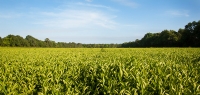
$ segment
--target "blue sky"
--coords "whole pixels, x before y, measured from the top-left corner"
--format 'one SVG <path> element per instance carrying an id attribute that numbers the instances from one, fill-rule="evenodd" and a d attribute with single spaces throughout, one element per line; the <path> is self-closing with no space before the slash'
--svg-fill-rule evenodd
<path id="1" fill-rule="evenodd" d="M 31 35 L 36 38 L 43 41 L 46 37 L 57 42 L 66 42 L 89 43 L 121 43 L 130 41 L 134 41 L 136 39 L 141 39 L 146 33 L 151 32 L 151 33 L 160 32 L 165 29 L 178 31 L 179 28 L 183 28 L 189 22 L 196 21 L 200 20 L 200 0 L 0 0 L 0 36 L 3 37 L 7 36 L 8 34 L 19 35 L 23 37 L 27 35 Z"/>

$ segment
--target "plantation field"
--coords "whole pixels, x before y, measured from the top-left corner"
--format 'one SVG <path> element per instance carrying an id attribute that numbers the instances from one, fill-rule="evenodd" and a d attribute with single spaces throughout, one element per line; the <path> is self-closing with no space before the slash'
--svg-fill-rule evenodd
<path id="1" fill-rule="evenodd" d="M 97 95 L 101 94 L 110 95 L 122 94 L 124 95 L 128 94 L 133 95 L 191 95 L 196 95 L 200 94 L 200 48 L 135 48 L 131 49 L 115 48 L 108 48 L 104 49 L 98 48 L 95 49 L 91 48 L 0 48 L 0 95 L 15 95 L 19 94 L 24 95 L 30 95 L 34 94 L 45 95 L 51 94 L 58 95 Z"/>

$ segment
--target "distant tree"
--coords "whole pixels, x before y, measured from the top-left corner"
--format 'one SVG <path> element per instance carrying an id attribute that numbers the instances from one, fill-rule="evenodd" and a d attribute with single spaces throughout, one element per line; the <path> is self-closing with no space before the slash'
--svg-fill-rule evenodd
<path id="1" fill-rule="evenodd" d="M 26 39 L 31 47 L 39 47 L 39 44 L 42 46 L 43 45 L 39 43 L 40 41 L 39 40 L 35 38 L 30 35 L 27 35 L 25 39 Z"/>
<path id="2" fill-rule="evenodd" d="M 0 46 L 3 46 L 3 40 L 0 36 Z"/>
<path id="3" fill-rule="evenodd" d="M 43 41 L 45 42 L 45 47 L 51 47 L 51 40 L 50 42 L 49 38 L 47 38 Z"/>
<path id="4" fill-rule="evenodd" d="M 44 41 L 45 45 L 45 47 L 56 47 L 56 42 L 54 41 L 52 41 L 48 38 L 47 37 Z"/>
<path id="5" fill-rule="evenodd" d="M 6 36 L 7 40 L 8 38 L 7 42 L 8 40 L 10 45 L 7 46 L 15 47 L 17 43 L 18 42 L 15 42 L 19 40 L 15 39 L 15 36 L 10 34 L 11 35 Z"/>
<path id="6" fill-rule="evenodd" d="M 185 30 L 186 29 L 181 29 L 181 27 L 178 31 L 178 35 L 177 33 L 178 37 L 178 46 L 181 47 L 183 46 L 184 42 L 183 40 L 182 42 L 182 36 Z"/>
<path id="7" fill-rule="evenodd" d="M 140 47 L 140 40 L 138 39 L 136 39 L 134 43 L 133 47 Z"/>
<path id="8" fill-rule="evenodd" d="M 28 43 L 27 42 L 24 38 L 18 35 L 14 36 L 13 35 L 12 41 L 14 45 L 14 46 L 18 47 L 22 47 L 27 46 Z"/>
<path id="9" fill-rule="evenodd" d="M 4 37 L 3 40 L 3 46 L 10 46 L 10 38 L 8 37 Z"/>
<path id="10" fill-rule="evenodd" d="M 82 44 L 81 43 L 77 43 L 77 47 L 80 48 L 82 47 Z"/>
<path id="11" fill-rule="evenodd" d="M 194 21 L 191 23 L 190 21 L 185 27 L 185 31 L 183 32 L 181 41 L 186 43 L 184 43 L 184 46 L 191 46 L 200 47 L 200 19 L 198 22 Z"/>
<path id="12" fill-rule="evenodd" d="M 162 43 L 162 46 L 165 47 L 172 47 L 176 46 L 176 45 L 178 41 L 178 33 L 176 31 L 172 30 L 166 30 L 162 31 L 160 35 L 160 39 Z"/>
<path id="13" fill-rule="evenodd" d="M 152 40 L 153 36 L 153 33 L 149 33 L 145 34 L 143 38 L 141 40 L 141 45 L 145 47 L 151 47 L 153 42 L 153 38 Z"/>
<path id="14" fill-rule="evenodd" d="M 7 46 L 16 47 L 24 47 L 28 46 L 28 44 L 26 40 L 22 37 L 18 35 L 14 36 L 16 35 L 11 35 L 11 34 L 3 38 L 2 43 L 3 41 L 3 46 Z"/>
<path id="15" fill-rule="evenodd" d="M 24 39 L 24 44 L 23 42 L 24 45 L 22 46 L 26 47 L 30 47 L 30 42 L 29 44 L 28 40 Z"/>
<path id="16" fill-rule="evenodd" d="M 164 45 L 162 45 L 163 43 L 162 44 L 163 38 L 159 36 L 162 36 L 160 34 L 162 33 L 149 33 L 145 34 L 145 36 L 141 39 L 140 43 L 141 45 L 139 46 L 148 47 L 159 47 Z"/>
<path id="17" fill-rule="evenodd" d="M 162 43 L 160 40 L 161 38 L 160 37 L 160 33 L 154 33 L 151 39 L 152 39 L 151 45 L 153 46 L 151 47 L 160 47 Z"/>

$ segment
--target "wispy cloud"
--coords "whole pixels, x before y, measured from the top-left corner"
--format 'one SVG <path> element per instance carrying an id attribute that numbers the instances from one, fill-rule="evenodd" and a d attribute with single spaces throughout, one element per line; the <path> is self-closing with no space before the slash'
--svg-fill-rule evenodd
<path id="1" fill-rule="evenodd" d="M 111 11 L 119 11 L 115 9 L 108 6 L 100 5 L 94 4 L 84 3 L 78 2 L 77 5 L 82 6 L 93 7 L 97 8 L 101 8 Z"/>
<path id="2" fill-rule="evenodd" d="M 138 7 L 138 4 L 137 3 L 132 1 L 133 0 L 111 0 L 117 2 L 118 2 L 118 3 L 129 7 L 134 8 Z"/>
<path id="3" fill-rule="evenodd" d="M 84 9 L 67 9 L 67 8 L 62 10 L 58 12 L 54 11 L 48 12 L 41 12 L 38 14 L 42 17 L 46 17 L 45 18 L 41 18 L 34 24 L 39 24 L 48 27 L 56 27 L 68 29 L 73 28 L 88 28 L 95 27 L 109 29 L 115 29 L 117 24 L 114 20 L 117 16 L 101 11 L 98 8 L 110 8 L 108 7 L 99 5 L 95 5 L 89 4 L 86 6 L 93 7 L 97 7 L 97 9 L 96 10 Z"/>
<path id="4" fill-rule="evenodd" d="M 130 24 L 123 23 L 119 23 L 117 20 L 118 16 L 114 13 L 120 12 L 111 7 L 103 5 L 94 4 L 78 2 L 74 2 L 76 3 L 69 3 L 68 5 L 58 9 L 50 11 L 45 11 L 38 13 L 37 14 L 36 19 L 34 24 L 36 24 L 40 26 L 44 26 L 51 29 L 58 29 L 62 31 L 69 31 L 73 32 L 84 31 L 88 31 L 96 33 L 97 32 L 101 33 L 107 31 L 113 31 L 117 32 L 124 31 L 128 31 L 136 29 L 139 26 L 134 24 L 128 23 Z"/>
<path id="5" fill-rule="evenodd" d="M 164 12 L 168 15 L 179 17 L 189 17 L 189 12 L 186 10 L 181 11 L 179 10 L 171 10 Z"/>

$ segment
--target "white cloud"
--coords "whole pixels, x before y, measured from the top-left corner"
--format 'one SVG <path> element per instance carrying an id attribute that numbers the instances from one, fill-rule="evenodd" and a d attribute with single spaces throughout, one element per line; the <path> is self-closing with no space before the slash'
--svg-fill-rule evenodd
<path id="1" fill-rule="evenodd" d="M 85 3 L 78 2 L 77 5 L 81 6 L 79 5 L 83 6 L 92 7 L 98 8 L 102 8 L 110 11 L 119 11 L 108 6 L 100 5 L 93 4 Z"/>
<path id="2" fill-rule="evenodd" d="M 130 0 L 114 0 L 112 1 L 118 2 L 118 3 L 129 7 L 134 8 L 138 7 L 138 4 Z"/>
<path id="3" fill-rule="evenodd" d="M 189 12 L 186 10 L 181 11 L 177 10 L 168 10 L 170 11 L 166 11 L 166 14 L 173 16 L 180 17 L 189 17 Z"/>
<path id="4" fill-rule="evenodd" d="M 70 28 L 89 28 L 93 26 L 102 28 L 111 29 L 115 29 L 117 23 L 112 19 L 116 17 L 102 12 L 93 11 L 89 10 L 81 10 L 67 9 L 60 12 L 41 12 L 41 15 L 47 18 L 41 19 L 35 24 L 38 24 L 43 25 L 49 27 L 56 27 L 69 29 Z"/>
<path id="5" fill-rule="evenodd" d="M 108 29 L 114 30 L 116 29 L 118 24 L 114 20 L 117 16 L 112 14 L 112 12 L 115 10 L 107 6 L 101 5 L 92 4 L 77 2 L 79 3 L 69 3 L 64 7 L 54 10 L 47 12 L 43 12 L 37 13 L 37 17 L 36 15 L 37 21 L 36 20 L 34 24 L 37 24 L 42 25 L 48 27 L 55 28 L 72 29 L 77 29 L 81 30 L 86 29 Z M 107 9 L 107 11 L 104 10 Z"/>
<path id="6" fill-rule="evenodd" d="M 45 12 L 40 12 L 39 15 L 45 18 L 40 19 L 35 23 L 45 26 L 50 27 L 54 27 L 68 29 L 80 28 L 80 30 L 87 29 L 85 30 L 90 29 L 92 28 L 93 30 L 96 29 L 109 29 L 114 30 L 116 29 L 118 24 L 115 20 L 115 19 L 117 16 L 112 14 L 112 13 L 118 11 L 108 6 L 93 4 L 77 2 L 78 3 L 69 3 L 68 2 L 67 7 L 63 7 L 59 9 L 53 10 L 55 11 Z M 68 7 L 69 6 L 71 7 Z"/>
<path id="7" fill-rule="evenodd" d="M 41 11 L 36 13 L 32 13 L 31 15 L 34 19 L 34 24 L 35 24 L 40 27 L 45 28 L 47 30 L 43 29 L 42 31 L 48 31 L 55 32 L 59 31 L 59 33 L 69 33 L 68 36 L 87 35 L 93 36 L 95 35 L 99 35 L 104 36 L 109 34 L 110 33 L 113 35 L 117 34 L 123 31 L 126 32 L 135 30 L 138 26 L 134 24 L 129 23 L 129 24 L 122 23 L 118 23 L 117 20 L 117 15 L 115 15 L 116 11 L 113 11 L 111 7 L 106 6 L 102 5 L 91 4 L 78 2 L 74 3 L 71 3 L 65 6 L 60 7 L 56 9 L 52 9 L 51 11 Z M 72 35 L 73 33 L 77 33 L 76 35 Z"/>

